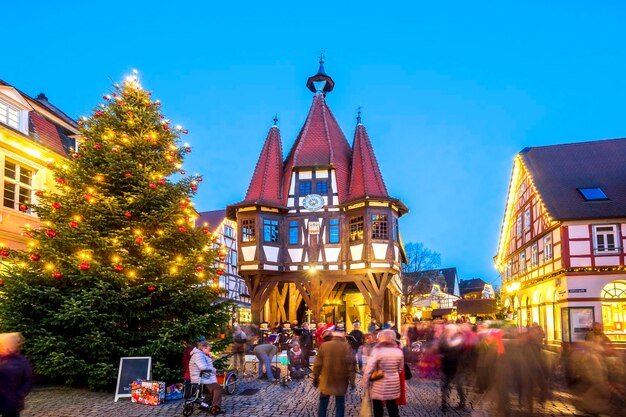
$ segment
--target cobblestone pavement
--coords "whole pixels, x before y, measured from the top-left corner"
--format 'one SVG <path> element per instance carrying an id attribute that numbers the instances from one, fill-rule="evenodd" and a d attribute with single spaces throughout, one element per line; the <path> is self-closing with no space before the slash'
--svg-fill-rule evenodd
<path id="1" fill-rule="evenodd" d="M 111 393 L 96 393 L 81 389 L 54 387 L 38 387 L 26 400 L 26 409 L 21 415 L 27 417 L 134 417 L 163 416 L 182 416 L 182 401 L 174 401 L 155 407 L 130 403 L 129 399 L 123 399 L 115 403 Z M 235 395 L 224 395 L 222 408 L 226 416 L 243 417 L 284 417 L 288 416 L 309 417 L 317 417 L 318 392 L 312 385 L 310 379 L 289 382 L 286 387 L 249 376 L 240 379 Z M 412 417 L 430 416 L 441 417 L 470 417 L 488 415 L 494 417 L 498 415 L 491 404 L 481 395 L 472 392 L 468 393 L 467 410 L 463 412 L 452 408 L 444 414 L 440 409 L 440 394 L 438 381 L 414 379 L 407 382 L 407 405 L 399 408 L 401 416 Z M 569 393 L 557 389 L 544 405 L 537 405 L 534 416 L 539 417 L 547 416 L 560 417 L 576 415 Z M 362 393 L 360 387 L 348 392 L 346 399 L 346 417 L 358 417 Z M 522 412 L 517 405 L 517 401 L 513 400 L 511 417 L 522 416 Z M 255 395 L 240 395 L 246 389 L 260 389 Z M 331 399 L 328 416 L 334 416 L 334 400 Z M 450 405 L 455 406 L 458 402 L 453 389 Z M 211 416 L 208 413 L 196 410 L 193 416 Z M 357 387 L 360 380 L 357 376 Z"/>

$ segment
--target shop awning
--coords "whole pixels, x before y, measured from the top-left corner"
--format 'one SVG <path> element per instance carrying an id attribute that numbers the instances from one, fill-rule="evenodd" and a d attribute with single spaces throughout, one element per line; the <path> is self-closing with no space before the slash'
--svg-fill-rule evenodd
<path id="1" fill-rule="evenodd" d="M 495 299 L 462 299 L 457 301 L 457 314 L 468 314 L 472 315 L 487 314 L 495 314 L 497 307 Z"/>
<path id="2" fill-rule="evenodd" d="M 443 316 L 452 314 L 453 308 L 443 308 L 439 309 L 433 309 L 432 312 L 432 317 L 443 317 Z"/>

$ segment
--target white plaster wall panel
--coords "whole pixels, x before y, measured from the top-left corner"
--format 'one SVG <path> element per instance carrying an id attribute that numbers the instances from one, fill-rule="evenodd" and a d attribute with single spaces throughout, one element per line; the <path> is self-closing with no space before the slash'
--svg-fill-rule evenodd
<path id="1" fill-rule="evenodd" d="M 267 261 L 272 262 L 277 262 L 278 259 L 279 249 L 278 247 L 268 246 L 263 246 L 264 251 Z"/>
<path id="2" fill-rule="evenodd" d="M 321 179 L 328 178 L 328 170 L 316 170 L 315 172 L 316 178 Z"/>
<path id="3" fill-rule="evenodd" d="M 351 255 L 353 261 L 357 261 L 362 259 L 363 257 L 363 249 L 364 245 L 362 244 L 358 244 L 356 245 L 350 246 Z"/>
<path id="4" fill-rule="evenodd" d="M 295 194 L 295 190 L 296 176 L 295 172 L 293 172 L 291 178 L 290 186 L 289 191 L 289 195 L 293 195 Z"/>
<path id="5" fill-rule="evenodd" d="M 553 259 L 560 258 L 562 254 L 561 253 L 561 245 L 554 246 L 553 244 Z"/>
<path id="6" fill-rule="evenodd" d="M 570 251 L 570 255 L 574 256 L 581 255 L 591 255 L 589 241 L 570 241 L 569 243 Z"/>
<path id="7" fill-rule="evenodd" d="M 242 246 L 241 248 L 244 262 L 251 261 L 255 259 L 256 250 L 256 246 Z"/>
<path id="8" fill-rule="evenodd" d="M 293 207 L 294 205 L 294 198 L 290 197 L 288 199 L 287 206 L 289 207 Z"/>
<path id="9" fill-rule="evenodd" d="M 269 270 L 278 271 L 278 266 L 276 265 L 270 265 L 264 264 L 263 269 L 265 270 Z"/>
<path id="10" fill-rule="evenodd" d="M 324 268 L 324 266 L 322 265 L 315 265 L 315 269 L 318 270 L 323 270 Z"/>
<path id="11" fill-rule="evenodd" d="M 338 205 L 339 203 L 339 201 L 338 196 L 333 196 L 333 205 Z"/>
<path id="12" fill-rule="evenodd" d="M 552 263 L 549 263 L 548 265 L 547 263 L 544 269 L 544 273 L 549 273 L 553 271 L 553 268 Z"/>
<path id="13" fill-rule="evenodd" d="M 341 248 L 333 248 L 327 247 L 323 250 L 325 250 L 326 258 L 327 262 L 338 262 L 339 255 L 341 250 Z"/>
<path id="14" fill-rule="evenodd" d="M 299 197 L 298 202 L 298 206 L 301 207 L 303 206 L 303 203 L 304 197 Z M 307 210 L 301 210 L 304 211 L 309 211 Z"/>
<path id="15" fill-rule="evenodd" d="M 552 231 L 553 243 L 561 240 L 561 230 L 562 229 L 558 228 Z"/>
<path id="16" fill-rule="evenodd" d="M 319 253 L 318 260 L 318 262 L 322 263 L 323 261 L 323 255 L 321 250 Z"/>
<path id="17" fill-rule="evenodd" d="M 304 261 L 305 263 L 309 262 L 308 257 L 308 253 L 305 252 Z"/>
<path id="18" fill-rule="evenodd" d="M 365 263 L 356 263 L 358 264 L 354 264 L 350 265 L 350 269 L 361 269 L 365 268 Z"/>
<path id="19" fill-rule="evenodd" d="M 554 269 L 557 270 L 562 268 L 562 261 L 560 260 L 554 262 Z"/>
<path id="20" fill-rule="evenodd" d="M 336 176 L 335 170 L 332 170 L 331 173 L 331 177 L 332 191 L 336 193 L 338 189 L 337 185 Z"/>
<path id="21" fill-rule="evenodd" d="M 291 247 L 288 251 L 291 261 L 292 262 L 300 262 L 302 261 L 302 257 L 303 249 L 301 248 L 297 248 L 291 249 Z"/>
<path id="22" fill-rule="evenodd" d="M 299 174 L 299 179 L 302 180 L 312 179 L 312 171 L 300 171 Z"/>
<path id="23" fill-rule="evenodd" d="M 289 213 L 295 213 L 298 211 L 296 210 L 289 210 Z"/>
<path id="24" fill-rule="evenodd" d="M 329 204 L 328 201 L 328 196 L 323 196 L 324 206 L 327 206 Z"/>
<path id="25" fill-rule="evenodd" d="M 572 267 L 590 267 L 591 265 L 591 258 L 585 258 L 570 258 L 570 263 Z"/>
<path id="26" fill-rule="evenodd" d="M 587 225 L 572 225 L 568 227 L 569 234 L 569 238 L 572 239 L 585 238 L 589 238 L 589 229 Z"/>
<path id="27" fill-rule="evenodd" d="M 398 246 L 394 246 L 394 251 L 395 255 L 394 259 L 398 262 L 400 262 L 400 250 Z"/>
<path id="28" fill-rule="evenodd" d="M 338 270 L 339 268 L 339 266 L 337 265 L 329 265 L 328 268 L 330 270 Z"/>
<path id="29" fill-rule="evenodd" d="M 331 211 L 340 211 L 340 209 L 338 208 L 329 208 L 326 210 Z"/>
<path id="30" fill-rule="evenodd" d="M 595 262 L 596 266 L 615 266 L 619 265 L 620 261 L 620 260 L 619 256 L 599 256 L 595 258 Z"/>
<path id="31" fill-rule="evenodd" d="M 308 219 L 304 219 L 304 223 L 305 229 L 308 228 Z"/>
<path id="32" fill-rule="evenodd" d="M 255 270 L 259 268 L 255 265 L 241 265 L 240 268 L 240 270 Z"/>
<path id="33" fill-rule="evenodd" d="M 622 236 L 626 236 L 626 223 L 622 223 L 621 226 L 621 234 Z"/>
<path id="34" fill-rule="evenodd" d="M 298 270 L 298 266 L 290 266 L 290 270 L 292 271 L 296 271 Z"/>
<path id="35" fill-rule="evenodd" d="M 373 243 L 372 246 L 374 255 L 374 259 L 386 259 L 386 253 L 388 248 L 388 244 L 378 243 Z"/>
<path id="36" fill-rule="evenodd" d="M 389 263 L 377 263 L 373 262 L 369 265 L 373 268 L 388 268 L 390 266 Z"/>

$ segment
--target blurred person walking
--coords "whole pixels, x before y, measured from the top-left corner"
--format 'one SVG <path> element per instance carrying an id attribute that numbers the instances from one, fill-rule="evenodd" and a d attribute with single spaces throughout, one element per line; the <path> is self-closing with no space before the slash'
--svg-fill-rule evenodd
<path id="1" fill-rule="evenodd" d="M 247 343 L 247 337 L 246 333 L 242 330 L 240 326 L 235 326 L 234 329 L 232 350 L 233 356 L 233 365 L 235 369 L 239 369 L 243 370 L 245 363 L 245 355 Z"/>
<path id="2" fill-rule="evenodd" d="M 324 338 L 324 343 L 320 346 L 314 363 L 313 372 L 313 385 L 319 388 L 320 393 L 318 413 L 318 417 L 326 417 L 329 400 L 331 395 L 335 397 L 336 417 L 344 417 L 345 405 L 345 396 L 349 385 L 353 388 L 355 384 L 355 359 L 351 349 L 343 333 L 331 331 L 327 329 L 322 335 Z"/>
<path id="3" fill-rule="evenodd" d="M 458 408 L 462 410 L 466 409 L 465 398 L 465 394 L 460 369 L 462 356 L 464 351 L 464 338 L 457 324 L 447 324 L 444 329 L 439 340 L 439 351 L 441 355 L 441 410 L 445 412 L 449 407 L 449 397 L 452 383 L 455 384 L 459 398 Z"/>
<path id="4" fill-rule="evenodd" d="M 363 338 L 364 338 L 363 332 L 360 329 L 360 322 L 356 321 L 353 324 L 353 330 L 348 335 L 352 337 L 349 340 L 352 349 L 356 358 L 357 370 L 358 372 L 362 372 L 363 368 L 363 359 L 362 361 L 363 351 L 362 346 L 364 342 Z"/>
<path id="5" fill-rule="evenodd" d="M 362 384 L 364 390 L 369 388 L 373 407 L 374 417 L 382 417 L 384 413 L 383 402 L 385 402 L 389 417 L 399 417 L 399 412 L 397 400 L 401 398 L 401 383 L 400 372 L 403 371 L 404 364 L 402 351 L 398 347 L 396 340 L 396 331 L 389 329 L 380 332 L 378 336 L 379 342 L 372 351 L 363 375 Z M 382 371 L 383 377 L 374 381 L 370 381 L 371 376 L 376 371 Z"/>
<path id="6" fill-rule="evenodd" d="M 4 417 L 16 417 L 20 415 L 20 411 L 23 410 L 25 397 L 29 394 L 34 384 L 34 378 L 30 362 L 23 356 L 19 353 L 24 340 L 20 333 L 4 333 L 0 335 L 0 414 Z"/>

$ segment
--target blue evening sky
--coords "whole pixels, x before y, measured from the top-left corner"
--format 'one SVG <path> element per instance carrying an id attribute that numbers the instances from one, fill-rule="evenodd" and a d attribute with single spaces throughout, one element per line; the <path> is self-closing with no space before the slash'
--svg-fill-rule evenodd
<path id="1" fill-rule="evenodd" d="M 195 203 L 200 211 L 218 209 L 243 198 L 274 113 L 278 113 L 285 154 L 289 150 L 308 112 L 313 95 L 305 87 L 306 78 L 316 72 L 320 47 L 326 51 L 326 69 L 337 85 L 326 99 L 351 143 L 357 106 L 363 106 L 363 117 L 390 194 L 403 200 L 411 211 L 400 222 L 405 242 L 421 242 L 442 255 L 443 267 L 457 266 L 460 278 L 480 277 L 496 283 L 498 278 L 492 259 L 496 252 L 513 158 L 524 147 L 626 136 L 625 4 L 617 1 L 453 2 L 412 2 L 179 1 L 29 1 L 27 5 L 12 1 L 2 6 L 4 50 L 0 66 L 0 78 L 32 96 L 44 91 L 51 102 L 75 118 L 88 113 L 110 86 L 137 68 L 143 85 L 162 101 L 165 114 L 176 124 L 184 125 L 191 133 L 183 138 L 194 147 L 185 164 L 185 170 L 205 176 Z"/>

